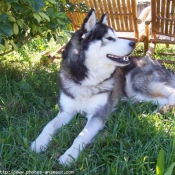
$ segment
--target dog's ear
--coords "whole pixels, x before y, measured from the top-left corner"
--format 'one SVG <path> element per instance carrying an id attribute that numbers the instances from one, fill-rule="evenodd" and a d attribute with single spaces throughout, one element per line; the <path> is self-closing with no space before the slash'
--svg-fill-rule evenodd
<path id="1" fill-rule="evenodd" d="M 99 22 L 100 23 L 107 25 L 107 18 L 106 14 L 103 14 Z"/>
<path id="2" fill-rule="evenodd" d="M 86 33 L 93 29 L 97 21 L 95 11 L 94 9 L 91 9 L 84 20 L 82 27 L 83 32 Z"/>

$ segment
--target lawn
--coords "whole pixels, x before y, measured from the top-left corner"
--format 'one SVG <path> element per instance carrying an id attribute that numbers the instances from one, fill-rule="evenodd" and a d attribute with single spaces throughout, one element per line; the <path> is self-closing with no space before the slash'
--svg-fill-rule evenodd
<path id="1" fill-rule="evenodd" d="M 45 41 L 40 39 L 36 39 L 26 46 L 20 49 L 18 53 L 13 53 L 0 58 L 0 151 L 0 174 L 64 174 L 87 175 L 156 175 L 156 167 L 159 151 L 163 148 L 165 158 L 164 167 L 165 171 L 175 160 L 175 128 L 174 111 L 168 112 L 164 114 L 154 114 L 153 112 L 157 107 L 151 103 L 132 104 L 131 102 L 120 102 L 116 110 L 107 122 L 105 128 L 100 132 L 91 145 L 88 146 L 81 154 L 77 161 L 69 168 L 59 165 L 57 160 L 62 153 L 70 146 L 74 139 L 82 129 L 85 124 L 86 120 L 83 116 L 77 115 L 69 125 L 64 127 L 57 132 L 48 148 L 46 152 L 36 154 L 30 150 L 30 144 L 38 135 L 46 124 L 56 115 L 59 110 L 58 101 L 59 94 L 58 81 L 58 73 L 60 60 L 56 60 L 54 63 L 50 64 L 40 56 L 46 50 L 52 51 L 58 47 L 55 42 L 50 44 Z M 156 52 L 161 52 L 167 50 L 161 46 L 158 46 Z M 167 57 L 156 54 L 154 57 L 164 59 Z M 171 69 L 175 68 L 171 65 L 164 65 Z M 137 49 L 139 50 L 142 45 L 139 45 Z M 171 55 L 169 59 L 175 59 Z M 136 52 L 134 54 L 143 54 Z M 171 46 L 169 51 L 172 52 Z"/>

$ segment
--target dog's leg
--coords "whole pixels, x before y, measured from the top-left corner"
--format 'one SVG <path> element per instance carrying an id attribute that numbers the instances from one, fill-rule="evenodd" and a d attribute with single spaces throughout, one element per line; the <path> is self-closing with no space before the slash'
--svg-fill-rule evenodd
<path id="1" fill-rule="evenodd" d="M 57 130 L 58 129 L 62 127 L 62 126 L 67 124 L 72 119 L 73 115 L 74 114 L 70 114 L 66 112 L 62 112 L 60 113 L 52 120 L 46 125 L 41 133 L 36 140 L 32 142 L 31 146 L 31 150 L 32 150 L 38 153 L 38 152 L 43 151 L 47 148 L 48 145 L 52 138 L 52 134 L 53 136 Z"/>
<path id="2" fill-rule="evenodd" d="M 94 115 L 87 123 L 85 127 L 82 131 L 74 141 L 72 145 L 59 159 L 59 163 L 67 166 L 71 166 L 69 165 L 75 160 L 73 159 L 77 159 L 78 156 L 81 150 L 82 151 L 85 147 L 85 146 L 91 142 L 91 141 L 100 130 L 103 129 L 104 125 L 104 119 L 99 117 L 100 116 L 96 117 Z"/>
<path id="3" fill-rule="evenodd" d="M 161 108 L 165 106 L 166 105 L 175 105 L 175 92 L 174 88 L 170 87 L 171 86 L 166 85 L 166 82 L 161 82 L 163 83 L 153 83 L 151 87 L 150 85 L 151 89 L 151 91 L 154 98 L 152 99 L 156 98 L 155 99 L 154 101 L 158 100 L 157 101 L 159 105 L 159 108 Z"/>
<path id="4" fill-rule="evenodd" d="M 169 104 L 174 105 L 175 105 L 175 90 L 173 89 L 171 94 L 168 99 L 169 100 Z"/>

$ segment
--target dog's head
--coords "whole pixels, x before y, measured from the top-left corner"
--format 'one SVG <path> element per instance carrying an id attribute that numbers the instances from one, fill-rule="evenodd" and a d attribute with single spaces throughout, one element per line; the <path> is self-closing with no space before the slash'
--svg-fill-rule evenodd
<path id="1" fill-rule="evenodd" d="M 129 63 L 127 56 L 131 54 L 135 47 L 135 42 L 133 41 L 121 39 L 118 38 L 115 31 L 111 27 L 107 26 L 107 19 L 106 14 L 102 15 L 101 19 L 97 22 L 95 12 L 92 8 L 88 14 L 84 21 L 80 30 L 76 31 L 67 45 L 62 55 L 64 60 L 67 62 L 66 66 L 70 65 L 71 73 L 77 77 L 78 77 L 78 82 L 82 80 L 86 77 L 88 72 L 89 66 L 92 66 L 92 64 L 96 65 L 100 64 L 101 65 L 121 66 L 120 67 L 128 65 Z"/>

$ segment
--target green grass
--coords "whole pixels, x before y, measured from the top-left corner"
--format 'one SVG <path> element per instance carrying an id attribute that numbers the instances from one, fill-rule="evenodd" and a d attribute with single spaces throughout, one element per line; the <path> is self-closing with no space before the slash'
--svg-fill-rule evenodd
<path id="1" fill-rule="evenodd" d="M 88 146 L 80 155 L 77 161 L 69 169 L 58 164 L 57 160 L 64 151 L 69 148 L 74 139 L 82 129 L 87 120 L 81 115 L 77 115 L 69 125 L 59 130 L 54 137 L 46 152 L 38 154 L 30 151 L 30 143 L 36 138 L 48 121 L 55 117 L 59 109 L 58 102 L 59 93 L 58 84 L 59 61 L 44 66 L 39 63 L 42 51 L 50 49 L 52 47 L 56 49 L 56 44 L 49 45 L 43 41 L 37 40 L 21 49 L 19 53 L 14 53 L 0 58 L 0 174 L 12 173 L 16 175 L 20 172 L 33 171 L 29 174 L 40 174 L 34 171 L 40 171 L 44 174 L 47 171 L 59 174 L 70 173 L 72 172 L 77 175 L 117 175 L 156 175 L 156 166 L 158 154 L 162 147 L 165 152 L 165 171 L 175 160 L 175 126 L 174 113 L 170 112 L 163 114 L 152 114 L 156 107 L 151 103 L 143 103 L 135 105 L 129 102 L 120 102 L 116 111 L 112 114 L 105 127 L 96 137 L 93 143 Z"/>

